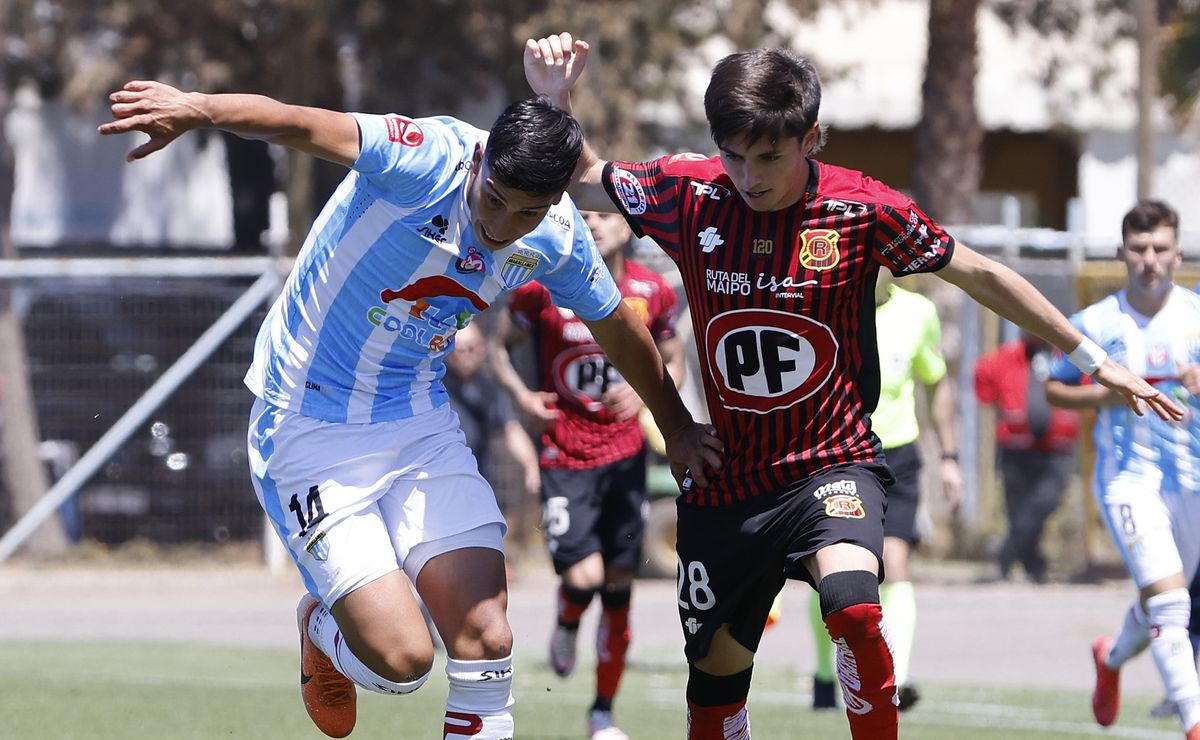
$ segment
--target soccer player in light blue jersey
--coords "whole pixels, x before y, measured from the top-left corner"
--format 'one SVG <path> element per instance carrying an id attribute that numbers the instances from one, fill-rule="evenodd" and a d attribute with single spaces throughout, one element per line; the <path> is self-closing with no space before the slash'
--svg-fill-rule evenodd
<path id="1" fill-rule="evenodd" d="M 445 738 L 513 738 L 512 653 L 502 543 L 505 525 L 489 485 L 479 473 L 440 379 L 456 333 L 502 294 L 536 278 L 557 302 L 581 317 L 626 381 L 640 394 L 666 436 L 668 455 L 679 478 L 719 469 L 721 445 L 707 425 L 693 423 L 644 323 L 623 301 L 580 216 L 564 192 L 582 151 L 579 123 L 542 97 L 509 105 L 488 132 L 449 117 L 352 114 L 290 105 L 257 95 L 187 93 L 154 81 L 134 81 L 110 96 L 114 120 L 99 127 L 102 135 L 141 131 L 151 137 L 128 154 L 129 161 L 145 157 L 192 128 L 216 128 L 290 147 L 351 168 L 314 222 L 282 292 L 260 329 L 246 383 L 255 396 L 247 437 L 255 492 L 304 579 L 308 592 L 298 604 L 302 695 L 310 716 L 323 733 L 340 738 L 352 732 L 356 714 L 356 686 L 386 694 L 406 694 L 422 686 L 432 669 L 434 645 L 411 587 L 420 594 L 446 646 L 449 689 L 442 732 Z M 437 735 L 436 724 L 404 731 L 415 738 Z"/>
<path id="2" fill-rule="evenodd" d="M 1200 740 L 1200 683 L 1188 636 L 1191 602 L 1188 586 L 1200 558 L 1200 370 L 1200 295 L 1174 283 L 1174 273 L 1182 260 L 1177 212 L 1159 200 L 1142 200 L 1124 216 L 1118 258 L 1126 264 L 1127 280 L 1124 288 L 1072 316 L 1075 326 L 1119 361 L 1187 408 L 1184 423 L 1169 423 L 1154 417 L 1134 415 L 1115 393 L 1098 384 L 1082 384 L 1083 375 L 1063 358 L 1056 361 L 1046 386 L 1049 401 L 1062 407 L 1096 409 L 1094 491 L 1109 530 L 1139 591 L 1116 637 L 1098 636 L 1092 647 L 1097 676 L 1092 708 L 1099 725 L 1115 723 L 1119 707 L 1118 671 L 1123 663 L 1149 646 L 1169 699 L 1175 705 L 1188 740 Z"/>

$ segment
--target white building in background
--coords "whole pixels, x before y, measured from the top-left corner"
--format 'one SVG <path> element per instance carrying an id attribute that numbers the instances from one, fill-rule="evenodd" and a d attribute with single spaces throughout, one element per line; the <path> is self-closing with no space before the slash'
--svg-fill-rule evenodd
<path id="1" fill-rule="evenodd" d="M 988 137 L 985 147 L 985 180 L 978 211 L 982 222 L 1004 223 L 1006 202 L 1020 204 L 1020 226 L 1056 225 L 1078 233 L 1089 247 L 1107 252 L 1119 240 L 1119 220 L 1136 199 L 1136 108 L 1137 48 L 1132 38 L 1102 45 L 1097 39 L 1111 38 L 1097 12 L 1084 12 L 1081 28 L 1070 37 L 1046 38 L 1027 29 L 1012 31 L 983 1 L 978 30 L 977 110 Z M 777 31 L 790 28 L 791 49 L 814 60 L 824 79 L 821 121 L 832 129 L 823 159 L 859 168 L 904 189 L 911 169 L 911 131 L 919 122 L 927 43 L 928 0 L 844 0 L 824 3 L 813 18 L 799 18 L 783 1 L 769 7 L 769 25 Z M 1181 211 L 1185 244 L 1200 250 L 1200 131 L 1181 132 L 1162 103 L 1156 112 L 1158 135 L 1154 193 Z M 698 115 L 711 64 L 734 49 L 726 41 L 716 38 L 696 50 L 696 64 L 686 78 Z M 1021 188 L 1021 172 L 999 173 L 995 170 L 1027 168 L 1026 182 L 1048 177 L 1070 179 L 1046 190 L 1071 191 L 1059 198 Z M 1107 66 L 1112 74 L 1093 82 L 1097 70 Z M 989 188 L 988 177 L 1004 181 L 1004 187 Z M 670 111 L 655 107 L 653 116 L 671 116 Z M 1057 69 L 1053 83 L 1045 82 L 1050 67 Z M 1080 5 L 1095 5 L 1097 0 L 1071 0 Z"/>

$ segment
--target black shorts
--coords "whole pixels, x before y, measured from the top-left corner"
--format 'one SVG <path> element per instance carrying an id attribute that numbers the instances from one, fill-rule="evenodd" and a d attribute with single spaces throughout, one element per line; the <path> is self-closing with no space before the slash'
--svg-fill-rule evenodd
<path id="1" fill-rule="evenodd" d="M 922 461 L 916 443 L 910 443 L 885 451 L 886 462 L 893 472 L 896 481 L 887 489 L 888 508 L 884 523 L 884 536 L 902 539 L 913 545 L 918 544 L 919 538 L 916 529 L 916 520 L 920 494 L 920 475 L 922 467 Z"/>
<path id="2" fill-rule="evenodd" d="M 885 489 L 892 479 L 883 463 L 836 466 L 793 485 L 777 496 L 758 497 L 732 506 L 703 507 L 686 504 L 683 496 L 677 500 L 678 532 L 677 551 L 682 571 L 677 578 L 679 613 L 689 662 L 706 656 L 714 634 L 721 624 L 728 624 L 735 641 L 756 653 L 772 602 L 787 578 L 814 583 L 802 559 L 829 545 L 845 541 L 859 545 L 877 555 L 882 580 L 883 521 L 887 508 Z"/>
<path id="3" fill-rule="evenodd" d="M 594 553 L 600 553 L 607 565 L 635 570 L 639 563 L 645 523 L 646 483 L 646 461 L 644 453 L 595 468 L 580 470 L 542 469 L 543 524 L 555 571 L 559 574 Z"/>

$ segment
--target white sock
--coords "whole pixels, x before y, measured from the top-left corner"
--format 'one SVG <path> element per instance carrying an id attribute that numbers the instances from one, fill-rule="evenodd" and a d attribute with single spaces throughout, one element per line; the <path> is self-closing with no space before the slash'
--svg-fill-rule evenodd
<path id="1" fill-rule="evenodd" d="M 1191 604 L 1190 595 L 1186 589 L 1176 588 L 1151 597 L 1145 602 L 1150 629 L 1150 649 L 1165 687 L 1168 699 L 1175 702 L 1185 732 L 1200 721 L 1200 678 L 1193 660 L 1188 632 Z"/>
<path id="2" fill-rule="evenodd" d="M 1125 614 L 1125 619 L 1105 662 L 1108 668 L 1118 670 L 1123 663 L 1143 651 L 1149 643 L 1149 625 L 1146 615 L 1139 603 L 1136 599 Z"/>
<path id="3" fill-rule="evenodd" d="M 333 617 L 323 605 L 318 605 L 310 614 L 308 626 L 309 635 L 331 661 L 336 669 L 358 686 L 377 693 L 393 695 L 408 694 L 420 688 L 430 676 L 429 672 L 411 682 L 396 682 L 378 675 L 359 660 L 348 647 Z"/>
<path id="4" fill-rule="evenodd" d="M 449 740 L 460 738 L 472 738 L 476 740 L 512 740 L 514 732 L 512 685 L 513 676 L 512 655 L 502 659 L 469 661 L 448 659 L 446 669 L 449 680 L 449 688 L 446 705 L 445 738 Z"/>

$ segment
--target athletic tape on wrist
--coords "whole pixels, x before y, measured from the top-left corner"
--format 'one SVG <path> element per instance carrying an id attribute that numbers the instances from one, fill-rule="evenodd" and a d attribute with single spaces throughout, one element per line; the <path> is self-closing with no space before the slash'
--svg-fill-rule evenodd
<path id="1" fill-rule="evenodd" d="M 1085 336 L 1080 343 L 1068 356 L 1069 361 L 1086 375 L 1090 376 L 1094 374 L 1108 357 L 1107 352 L 1089 338 Z"/>

